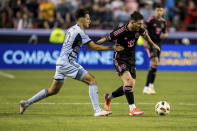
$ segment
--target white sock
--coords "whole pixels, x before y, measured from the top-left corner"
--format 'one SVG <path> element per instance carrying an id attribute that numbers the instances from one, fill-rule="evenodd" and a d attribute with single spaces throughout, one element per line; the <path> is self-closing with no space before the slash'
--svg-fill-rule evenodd
<path id="1" fill-rule="evenodd" d="M 100 110 L 98 98 L 98 90 L 97 85 L 93 84 L 91 85 L 89 85 L 89 94 L 93 107 L 95 112 L 99 110 Z"/>
<path id="2" fill-rule="evenodd" d="M 32 104 L 45 98 L 49 96 L 48 95 L 47 89 L 44 89 L 42 90 L 35 95 L 31 98 L 27 100 L 27 104 L 28 106 Z"/>
<path id="3" fill-rule="evenodd" d="M 155 88 L 154 87 L 153 83 L 149 83 L 149 87 L 151 88 Z"/>
<path id="4" fill-rule="evenodd" d="M 136 108 L 135 104 L 131 104 L 130 106 L 129 104 L 130 111 L 131 111 L 135 108 Z"/>
<path id="5" fill-rule="evenodd" d="M 144 90 L 148 89 L 147 85 L 146 87 L 145 85 Z"/>

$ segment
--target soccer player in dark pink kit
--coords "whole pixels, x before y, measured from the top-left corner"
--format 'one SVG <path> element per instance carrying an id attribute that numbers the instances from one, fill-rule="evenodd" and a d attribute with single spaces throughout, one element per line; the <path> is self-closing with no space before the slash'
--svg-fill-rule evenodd
<path id="1" fill-rule="evenodd" d="M 122 80 L 124 84 L 115 91 L 110 94 L 105 94 L 105 110 L 108 111 L 110 110 L 110 105 L 111 99 L 124 95 L 125 95 L 128 102 L 130 111 L 129 110 L 129 115 L 131 116 L 136 115 L 140 115 L 144 113 L 145 112 L 140 110 L 135 106 L 134 101 L 134 95 L 133 91 L 135 84 L 136 75 L 135 54 L 136 43 L 140 35 L 143 36 L 144 39 L 148 41 L 152 47 L 160 51 L 160 49 L 150 38 L 143 27 L 143 17 L 140 13 L 135 11 L 131 16 L 129 23 L 118 28 L 113 31 L 108 35 L 107 36 L 102 38 L 96 43 L 101 44 L 108 41 L 115 42 L 115 44 L 120 45 L 124 47 L 124 51 L 115 51 L 114 54 L 114 65 L 118 74 Z"/>

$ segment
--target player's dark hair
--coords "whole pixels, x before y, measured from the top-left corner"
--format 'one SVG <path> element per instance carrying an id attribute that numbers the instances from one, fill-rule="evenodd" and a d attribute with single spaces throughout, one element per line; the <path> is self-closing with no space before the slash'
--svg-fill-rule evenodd
<path id="1" fill-rule="evenodd" d="M 90 14 L 89 13 L 87 10 L 83 9 L 78 9 L 75 14 L 75 16 L 76 20 L 77 20 L 82 17 L 85 17 L 86 14 Z"/>
<path id="2" fill-rule="evenodd" d="M 136 11 L 132 14 L 131 15 L 130 21 L 131 20 L 138 21 L 139 20 L 143 20 L 143 16 L 138 12 Z"/>
<path id="3" fill-rule="evenodd" d="M 152 7 L 155 9 L 158 8 L 162 8 L 164 7 L 160 4 L 156 4 Z"/>

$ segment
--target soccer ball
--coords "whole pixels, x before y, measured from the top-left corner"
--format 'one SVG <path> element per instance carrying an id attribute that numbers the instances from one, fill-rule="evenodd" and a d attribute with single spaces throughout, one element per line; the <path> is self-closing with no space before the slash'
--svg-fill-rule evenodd
<path id="1" fill-rule="evenodd" d="M 170 110 L 170 105 L 165 101 L 162 101 L 158 102 L 155 106 L 155 112 L 159 115 L 165 115 L 169 114 Z"/>

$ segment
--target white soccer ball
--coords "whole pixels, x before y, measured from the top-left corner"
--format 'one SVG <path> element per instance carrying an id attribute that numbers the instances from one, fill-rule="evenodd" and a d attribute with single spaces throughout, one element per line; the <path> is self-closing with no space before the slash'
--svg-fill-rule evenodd
<path id="1" fill-rule="evenodd" d="M 165 101 L 162 101 L 158 102 L 155 106 L 155 112 L 159 115 L 165 115 L 169 114 L 170 110 L 170 105 Z"/>

